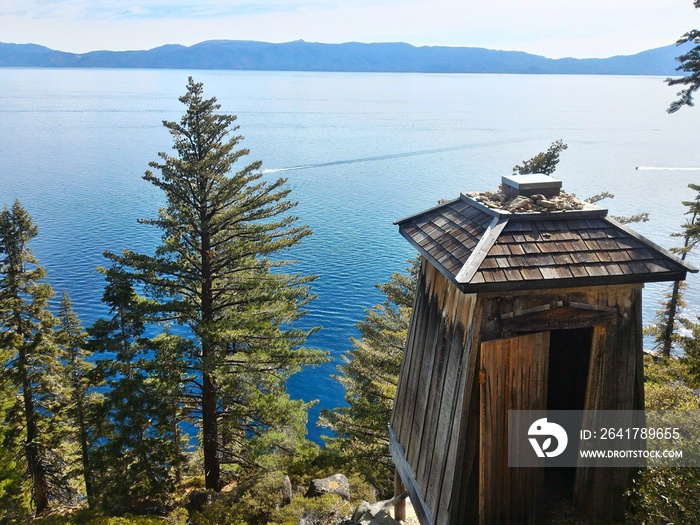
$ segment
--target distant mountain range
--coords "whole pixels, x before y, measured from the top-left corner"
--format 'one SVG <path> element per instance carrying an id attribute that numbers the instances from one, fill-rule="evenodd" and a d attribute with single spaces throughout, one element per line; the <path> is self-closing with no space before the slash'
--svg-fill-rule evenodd
<path id="1" fill-rule="evenodd" d="M 595 59 L 577 59 L 573 58 L 553 59 L 518 51 L 502 51 L 468 47 L 417 47 L 404 43 L 356 43 L 328 44 L 299 41 L 278 44 L 252 41 L 207 41 L 191 46 L 169 45 L 141 51 L 96 51 L 80 54 L 57 51 L 39 45 L 0 43 L 0 67 L 125 68 L 306 71 L 363 72 L 475 73 L 560 74 L 661 75 L 666 76 L 677 74 L 675 57 L 683 53 L 684 49 L 671 45 L 642 52 L 634 55 Z"/>

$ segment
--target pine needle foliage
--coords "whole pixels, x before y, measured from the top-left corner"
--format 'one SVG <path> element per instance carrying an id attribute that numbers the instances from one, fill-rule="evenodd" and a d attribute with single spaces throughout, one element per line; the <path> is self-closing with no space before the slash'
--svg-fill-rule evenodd
<path id="1" fill-rule="evenodd" d="M 686 286 L 682 281 L 677 281 L 672 284 L 670 289 L 664 294 L 664 298 L 661 302 L 661 307 L 657 312 L 655 322 L 645 329 L 646 333 L 654 337 L 655 347 L 665 359 L 670 357 L 674 342 L 678 342 L 679 338 L 678 332 L 679 322 L 685 324 L 690 330 L 692 323 L 691 321 L 679 319 L 682 309 L 686 306 L 682 296 Z M 682 226 L 682 231 L 671 236 L 683 238 L 683 245 L 670 250 L 684 260 L 687 256 L 700 242 L 700 185 L 691 184 L 687 186 L 696 193 L 695 199 L 691 201 L 682 201 L 687 210 L 685 214 L 688 218 Z M 684 345 L 689 344 L 686 337 Z"/>
<path id="2" fill-rule="evenodd" d="M 694 106 L 693 96 L 700 87 L 700 30 L 694 29 L 684 34 L 676 43 L 679 46 L 692 43 L 697 44 L 676 59 L 681 64 L 675 69 L 684 73 L 684 76 L 666 79 L 666 83 L 670 86 L 677 86 L 675 85 L 687 86 L 677 93 L 678 99 L 671 103 L 667 111 L 669 113 L 675 113 L 684 106 Z M 694 0 L 694 7 L 700 10 L 700 0 Z"/>
<path id="3" fill-rule="evenodd" d="M 391 276 L 390 281 L 377 287 L 387 296 L 384 302 L 367 310 L 365 320 L 356 324 L 362 337 L 352 339 L 353 349 L 343 356 L 344 363 L 338 366 L 340 374 L 334 377 L 345 387 L 348 406 L 322 412 L 321 425 L 332 429 L 336 437 L 327 439 L 328 447 L 340 456 L 342 460 L 387 496 L 393 488 L 393 462 L 389 453 L 388 427 L 396 391 L 400 364 L 403 356 L 415 293 L 419 263 L 415 259 L 406 274 L 397 273 Z"/>
<path id="4" fill-rule="evenodd" d="M 280 457 L 293 452 L 304 439 L 307 404 L 290 400 L 285 390 L 286 379 L 304 365 L 318 364 L 325 359 L 324 353 L 302 347 L 311 330 L 293 328 L 312 296 L 309 285 L 314 277 L 282 272 L 287 263 L 280 255 L 312 232 L 307 227 L 296 225 L 296 218 L 289 213 L 297 203 L 287 200 L 290 190 L 284 187 L 285 179 L 265 181 L 258 160 L 234 171 L 234 166 L 250 152 L 239 147 L 235 115 L 221 113 L 215 98 L 203 98 L 203 85 L 189 78 L 186 94 L 180 98 L 186 110 L 179 122 L 163 122 L 173 138 L 174 155 L 162 152 L 143 178 L 162 191 L 166 202 L 156 218 L 140 221 L 161 230 L 161 242 L 152 256 L 127 250 L 120 255 L 106 253 L 108 258 L 129 272 L 130 277 L 151 301 L 149 321 L 173 321 L 187 328 L 193 342 L 188 358 L 194 378 L 181 388 L 198 409 L 192 414 L 200 425 L 206 489 L 221 489 L 223 465 L 233 478 L 261 468 L 261 455 Z"/>
<path id="5" fill-rule="evenodd" d="M 552 143 L 546 152 L 540 152 L 530 159 L 523 162 L 523 164 L 514 166 L 513 173 L 520 175 L 540 173 L 551 176 L 554 173 L 559 162 L 561 153 L 569 147 L 561 138 Z M 630 216 L 617 216 L 611 215 L 611 218 L 623 224 L 626 224 L 649 221 L 649 213 L 644 212 Z M 616 196 L 608 191 L 604 191 L 584 199 L 586 203 L 595 204 L 606 199 L 611 199 Z"/>
<path id="6" fill-rule="evenodd" d="M 73 502 L 75 495 L 66 466 L 69 462 L 66 457 L 67 425 L 61 408 L 66 405 L 67 388 L 63 367 L 53 333 L 57 322 L 47 307 L 53 295 L 52 287 L 44 282 L 45 270 L 39 265 L 28 245 L 38 232 L 31 217 L 19 202 L 15 201 L 11 208 L 4 208 L 0 213 L 0 348 L 4 348 L 7 356 L 3 364 L 3 377 L 6 386 L 17 393 L 15 404 L 7 414 L 3 424 L 8 426 L 6 439 L 13 439 L 23 443 L 23 460 L 32 488 L 32 499 L 37 515 L 47 510 L 53 502 Z"/>
<path id="7" fill-rule="evenodd" d="M 0 525 L 10 525 L 21 522 L 30 515 L 30 499 L 27 495 L 31 493 L 31 488 L 27 482 L 21 458 L 23 454 L 22 448 L 15 438 L 16 431 L 7 424 L 10 414 L 14 407 L 18 393 L 17 389 L 4 376 L 0 378 L 0 515 Z M 4 348 L 0 348 L 0 358 L 4 364 L 9 357 L 9 353 Z"/>
<path id="8" fill-rule="evenodd" d="M 522 175 L 527 174 L 534 174 L 539 173 L 547 175 L 553 174 L 559 162 L 561 153 L 569 147 L 561 138 L 552 143 L 546 152 L 540 152 L 532 158 L 524 161 L 521 165 L 517 165 L 513 167 L 513 173 Z"/>
<path id="9" fill-rule="evenodd" d="M 103 271 L 107 281 L 102 301 L 110 308 L 111 318 L 97 320 L 90 329 L 90 347 L 97 357 L 94 382 L 105 387 L 101 403 L 90 410 L 93 423 L 90 451 L 90 482 L 99 506 L 111 512 L 123 513 L 129 511 L 136 502 L 147 502 L 155 507 L 167 504 L 176 484 L 178 468 L 182 462 L 177 415 L 170 392 L 161 387 L 158 366 L 154 360 L 160 357 L 176 357 L 175 353 L 169 352 L 164 356 L 161 351 L 161 339 L 169 337 L 167 333 L 150 342 L 145 336 L 145 302 L 135 292 L 129 275 L 116 265 Z M 178 361 L 171 363 L 165 359 L 162 366 L 178 366 Z"/>
<path id="10" fill-rule="evenodd" d="M 79 449 L 73 464 L 69 466 L 72 479 L 82 479 L 86 496 L 89 506 L 94 506 L 95 497 L 92 485 L 89 458 L 89 424 L 91 373 L 93 366 L 88 360 L 91 354 L 87 346 L 87 335 L 77 314 L 73 309 L 73 304 L 67 292 L 63 291 L 58 311 L 58 315 L 60 323 L 56 335 L 56 340 L 59 350 L 59 354 L 64 365 L 64 373 L 67 377 L 68 393 L 64 409 L 70 425 L 70 440 L 76 443 Z"/>

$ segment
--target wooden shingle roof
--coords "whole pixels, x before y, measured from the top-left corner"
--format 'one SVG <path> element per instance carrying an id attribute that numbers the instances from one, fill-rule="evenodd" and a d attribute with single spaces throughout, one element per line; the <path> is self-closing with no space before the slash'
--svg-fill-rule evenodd
<path id="1" fill-rule="evenodd" d="M 590 205 L 582 210 L 559 211 L 546 213 L 512 213 L 489 208 L 463 194 L 459 198 L 397 222 L 401 234 L 445 275 L 466 292 L 535 289 L 562 287 L 684 280 L 688 271 L 697 273 L 697 269 L 607 216 L 607 210 Z"/>

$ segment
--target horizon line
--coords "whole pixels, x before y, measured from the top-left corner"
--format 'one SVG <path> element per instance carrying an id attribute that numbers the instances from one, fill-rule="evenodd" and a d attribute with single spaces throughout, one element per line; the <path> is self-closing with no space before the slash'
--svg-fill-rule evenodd
<path id="1" fill-rule="evenodd" d="M 676 41 L 663 46 L 645 49 L 631 54 L 617 54 L 601 57 L 575 57 L 571 56 L 556 58 L 517 49 L 502 49 L 480 46 L 458 45 L 418 45 L 403 41 L 379 41 L 373 42 L 349 41 L 333 43 L 329 42 L 310 41 L 299 39 L 281 42 L 273 42 L 261 40 L 241 39 L 213 39 L 201 41 L 190 45 L 176 43 L 168 43 L 149 48 L 116 50 L 112 49 L 95 49 L 83 52 L 65 51 L 34 42 L 21 43 L 0 41 L 0 45 L 37 46 L 53 51 L 73 55 L 83 55 L 103 52 L 114 53 L 147 52 L 166 47 L 175 47 L 190 48 L 209 43 L 250 43 L 276 45 L 285 45 L 299 43 L 315 45 L 338 46 L 354 44 L 365 45 L 406 45 L 416 49 L 425 48 L 472 49 L 480 49 L 508 53 L 521 53 L 554 61 L 563 60 L 601 60 L 619 57 L 630 57 L 642 53 L 674 46 L 678 47 Z"/>

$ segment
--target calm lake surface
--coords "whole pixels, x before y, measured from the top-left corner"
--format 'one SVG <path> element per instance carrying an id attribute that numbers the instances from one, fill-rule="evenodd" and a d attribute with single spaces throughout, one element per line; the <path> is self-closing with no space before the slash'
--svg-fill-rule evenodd
<path id="1" fill-rule="evenodd" d="M 556 171 L 566 191 L 585 197 L 607 190 L 617 196 L 606 204 L 616 216 L 650 211 L 651 221 L 633 228 L 665 248 L 680 243 L 670 236 L 684 222 L 682 201 L 695 197 L 686 185 L 700 182 L 700 108 L 688 108 L 673 116 L 664 112 L 676 92 L 657 77 L 393 74 L 196 71 L 193 78 L 204 83 L 206 96 L 217 96 L 224 112 L 237 114 L 243 145 L 251 150 L 249 161 L 261 159 L 268 178 L 287 177 L 301 222 L 310 226 L 315 233 L 290 255 L 299 261 L 296 270 L 320 276 L 313 289 L 318 296 L 303 324 L 324 326 L 309 343 L 332 352 L 336 362 L 293 376 L 289 390 L 294 397 L 321 400 L 311 413 L 310 438 L 329 432 L 314 426 L 320 409 L 342 406 L 344 390 L 331 376 L 357 332 L 354 327 L 368 308 L 384 299 L 375 287 L 403 268 L 415 253 L 392 222 L 435 205 L 439 199 L 457 197 L 460 191 L 493 190 L 513 166 L 543 150 L 560 137 L 569 145 Z M 170 151 L 172 141 L 161 120 L 179 120 L 183 107 L 177 98 L 184 93 L 189 72 L 168 70 L 0 69 L 0 206 L 19 198 L 37 222 L 41 233 L 32 246 L 57 293 L 67 289 L 85 326 L 107 312 L 100 301 L 104 282 L 94 267 L 104 263 L 102 251 L 153 250 L 160 233 L 135 221 L 155 216 L 163 197 L 140 177 L 160 151 Z M 651 322 L 666 284 L 646 286 L 643 321 Z M 700 282 L 692 275 L 686 296 L 692 311 L 700 311 Z"/>

